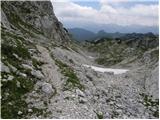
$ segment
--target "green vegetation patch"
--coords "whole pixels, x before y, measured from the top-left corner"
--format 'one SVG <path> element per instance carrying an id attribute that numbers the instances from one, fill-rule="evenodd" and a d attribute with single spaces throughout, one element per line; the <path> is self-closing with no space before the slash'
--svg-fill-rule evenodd
<path id="1" fill-rule="evenodd" d="M 114 40 L 110 38 L 104 38 L 106 39 L 102 39 L 100 42 L 96 43 L 91 43 L 86 45 L 86 47 L 90 52 L 94 52 L 98 53 L 100 57 L 95 60 L 98 64 L 109 66 L 116 64 L 120 62 L 125 59 L 126 55 L 125 53 L 124 55 L 124 52 L 127 47 L 127 45 L 126 44 L 122 42 L 123 43 L 118 43 Z"/>
<path id="2" fill-rule="evenodd" d="M 123 59 L 119 57 L 115 58 L 107 58 L 103 57 L 105 58 L 101 57 L 103 58 L 98 58 L 95 60 L 98 64 L 103 65 L 109 65 L 107 66 L 113 65 L 122 61 Z"/>
<path id="3" fill-rule="evenodd" d="M 36 60 L 38 59 L 32 58 L 32 63 L 33 65 L 37 70 L 41 70 L 40 66 L 41 66 L 46 63 L 43 62 L 41 61 Z"/>
<path id="4" fill-rule="evenodd" d="M 28 51 L 28 50 L 24 45 L 20 44 L 16 44 L 16 46 L 11 44 L 3 43 L 2 42 L 1 50 L 1 54 L 3 58 L 2 60 L 5 64 L 9 64 L 8 63 L 12 65 L 18 69 L 20 70 L 22 68 L 21 65 L 23 61 L 23 60 L 27 60 L 31 58 L 31 56 L 29 52 Z"/>
<path id="5" fill-rule="evenodd" d="M 14 53 L 20 57 L 26 59 L 27 59 L 31 58 L 30 53 L 29 53 L 27 48 L 23 45 L 16 44 L 18 45 L 16 46 L 9 45 L 7 44 L 3 44 L 2 42 L 2 51 L 3 55 L 5 55 L 9 57 L 12 57 Z"/>
<path id="6" fill-rule="evenodd" d="M 26 99 L 25 94 L 30 92 L 32 91 L 37 80 L 34 76 L 31 75 L 31 70 L 29 69 L 24 69 L 20 71 L 22 72 L 23 71 L 26 75 L 27 73 L 27 77 L 20 76 L 13 72 L 8 74 L 9 73 L 2 72 L 1 75 L 2 75 L 1 90 L 2 97 L 1 102 L 1 117 L 5 119 L 13 119 L 27 118 L 27 116 L 31 116 L 33 114 L 37 116 L 41 115 L 43 116 L 44 114 L 44 117 L 48 115 L 48 114 L 46 111 L 46 109 L 31 108 L 33 111 L 32 113 L 28 112 L 28 106 L 25 100 Z M 6 76 L 10 76 L 10 75 L 14 77 L 13 80 L 7 80 L 8 77 Z M 21 113 L 22 111 L 22 114 L 18 114 L 20 110 Z M 2 79 L 6 79 L 5 81 Z"/>
<path id="7" fill-rule="evenodd" d="M 98 119 L 104 119 L 103 113 L 101 113 L 95 112 L 97 116 Z"/>
<path id="8" fill-rule="evenodd" d="M 159 57 L 159 49 L 157 49 L 151 52 L 151 54 L 152 58 L 156 58 L 158 61 Z"/>
<path id="9" fill-rule="evenodd" d="M 78 78 L 74 72 L 72 68 L 58 60 L 55 60 L 56 64 L 57 65 L 58 65 L 61 70 L 61 73 L 65 75 L 63 76 L 66 76 L 68 78 L 65 85 L 65 89 L 70 90 L 74 88 L 78 88 L 82 90 L 84 90 L 84 87 L 80 82 Z"/>
<path id="10" fill-rule="evenodd" d="M 30 59 L 31 57 L 30 53 L 29 53 L 28 49 L 25 44 L 26 44 L 26 40 L 24 38 L 17 35 L 13 33 L 5 31 L 6 30 L 2 29 L 2 41 L 3 39 L 2 43 L 1 48 L 2 57 L 5 57 L 7 61 L 11 63 L 15 66 L 19 66 L 17 64 L 21 62 L 20 58 L 21 59 Z"/>
<path id="11" fill-rule="evenodd" d="M 18 71 L 11 71 L 11 73 L 8 73 L 2 72 L 1 75 L 2 80 L 1 85 L 1 97 L 2 95 L 1 104 L 1 117 L 5 119 L 16 119 L 25 118 L 31 114 L 33 114 L 37 115 L 41 114 L 41 109 L 37 109 L 35 111 L 33 107 L 33 113 L 29 113 L 28 110 L 29 109 L 27 104 L 25 101 L 25 97 L 24 95 L 32 91 L 34 86 L 34 85 L 38 79 L 35 78 L 31 73 L 31 69 L 27 69 L 22 66 L 22 64 L 26 61 L 32 61 L 32 58 L 30 52 L 29 54 L 29 50 L 28 46 L 34 46 L 22 37 L 14 33 L 10 32 L 9 32 L 4 28 L 2 28 L 2 42 L 1 49 L 2 61 L 5 65 L 9 65 L 9 64 L 15 67 Z M 37 61 L 32 63 L 36 66 L 43 64 Z M 6 76 L 13 76 L 13 79 L 11 80 L 7 80 L 8 77 Z M 25 77 L 25 73 L 26 75 L 28 77 Z M 24 74 L 24 76 L 21 75 Z M 18 74 L 21 73 L 23 74 Z"/>
<path id="12" fill-rule="evenodd" d="M 33 112 L 36 116 L 44 116 L 42 117 L 47 118 L 47 116 L 48 116 L 52 113 L 48 111 L 47 113 L 47 108 L 39 109 L 34 107 L 33 109 L 32 107 Z M 28 113 L 28 116 L 32 114 L 32 113 Z"/>
<path id="13" fill-rule="evenodd" d="M 24 117 L 27 113 L 28 108 L 26 103 L 23 97 L 24 94 L 32 90 L 34 86 L 34 81 L 25 77 L 19 76 L 14 73 L 9 74 L 13 76 L 14 76 L 14 79 L 12 80 L 2 81 L 1 94 L 2 94 L 1 105 L 1 114 L 2 118 L 7 119 L 15 118 L 15 119 Z M 2 75 L 2 79 L 6 77 L 8 74 L 3 72 L 0 74 Z M 21 115 L 18 115 L 19 110 L 20 111 L 24 114 Z"/>

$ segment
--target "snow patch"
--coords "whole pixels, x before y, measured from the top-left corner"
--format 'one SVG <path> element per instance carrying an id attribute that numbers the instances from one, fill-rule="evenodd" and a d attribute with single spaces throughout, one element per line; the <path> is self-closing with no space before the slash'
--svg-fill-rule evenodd
<path id="1" fill-rule="evenodd" d="M 84 67 L 87 67 L 99 72 L 104 72 L 102 73 L 107 72 L 113 72 L 115 74 L 122 74 L 127 72 L 128 71 L 130 70 L 126 69 L 117 69 L 107 68 L 103 68 L 90 65 L 83 64 Z"/>

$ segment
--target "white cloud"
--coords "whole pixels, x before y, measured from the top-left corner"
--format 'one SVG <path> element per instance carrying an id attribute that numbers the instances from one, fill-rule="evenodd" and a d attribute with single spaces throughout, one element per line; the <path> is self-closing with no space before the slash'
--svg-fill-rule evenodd
<path id="1" fill-rule="evenodd" d="M 60 3 L 59 0 L 54 0 L 53 4 L 56 16 L 63 22 L 65 23 L 66 22 L 70 23 L 75 22 L 87 23 L 104 24 L 108 24 L 127 25 L 137 25 L 154 26 L 158 26 L 158 4 L 149 4 L 147 5 L 140 3 L 130 7 L 129 8 L 123 7 L 120 5 L 114 6 L 114 7 L 111 5 L 116 4 L 120 4 L 125 2 L 129 2 L 129 0 L 100 0 L 100 4 L 101 6 L 99 10 L 95 9 L 91 7 L 85 6 L 81 6 L 77 4 L 73 3 L 73 0 L 62 0 Z M 144 0 L 140 0 L 142 1 Z"/>

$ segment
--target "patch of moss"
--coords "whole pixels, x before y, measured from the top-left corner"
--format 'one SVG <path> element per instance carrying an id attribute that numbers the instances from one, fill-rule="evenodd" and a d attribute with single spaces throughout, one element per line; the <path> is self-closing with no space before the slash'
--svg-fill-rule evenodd
<path id="1" fill-rule="evenodd" d="M 96 114 L 98 118 L 99 119 L 103 119 L 103 117 L 104 119 L 103 114 L 100 113 L 96 113 Z"/>
<path id="2" fill-rule="evenodd" d="M 13 54 L 17 54 L 18 56 L 22 58 L 27 59 L 31 58 L 30 53 L 29 53 L 27 48 L 23 45 L 21 44 L 22 45 L 18 44 L 16 45 L 18 46 L 9 45 L 6 43 L 2 43 L 1 50 L 2 50 L 2 54 L 8 57 L 13 58 Z"/>
<path id="3" fill-rule="evenodd" d="M 74 88 L 78 88 L 82 90 L 84 90 L 84 87 L 80 82 L 78 78 L 74 72 L 72 68 L 58 60 L 55 60 L 56 64 L 57 65 L 58 65 L 61 70 L 61 73 L 65 75 L 63 76 L 66 76 L 68 78 L 66 82 L 64 90 L 65 89 L 70 90 Z"/>

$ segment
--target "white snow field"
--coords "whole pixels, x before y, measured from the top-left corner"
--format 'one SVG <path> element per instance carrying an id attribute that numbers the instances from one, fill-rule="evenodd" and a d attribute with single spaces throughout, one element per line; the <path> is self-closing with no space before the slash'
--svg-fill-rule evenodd
<path id="1" fill-rule="evenodd" d="M 127 72 L 128 71 L 130 70 L 126 69 L 117 69 L 107 68 L 103 68 L 90 65 L 83 64 L 84 67 L 87 67 L 99 72 L 104 72 L 102 73 L 107 72 L 113 72 L 115 74 L 122 74 Z"/>

